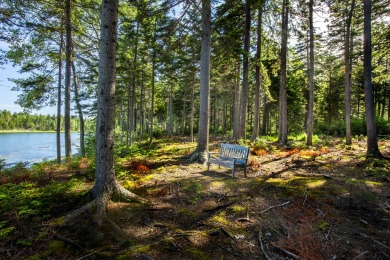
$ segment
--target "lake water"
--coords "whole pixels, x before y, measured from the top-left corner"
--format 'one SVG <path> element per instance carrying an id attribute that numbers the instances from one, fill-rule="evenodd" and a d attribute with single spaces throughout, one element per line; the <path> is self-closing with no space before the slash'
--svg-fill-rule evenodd
<path id="1" fill-rule="evenodd" d="M 27 133 L 0 133 L 0 158 L 5 160 L 6 164 L 13 164 L 19 162 L 27 162 L 31 163 L 38 162 L 48 159 L 56 159 L 57 155 L 56 146 L 56 133 L 40 133 L 31 132 Z M 79 133 L 71 133 L 72 154 L 78 153 L 79 143 Z M 61 132 L 61 153 L 63 157 L 65 155 L 64 140 L 64 134 Z"/>

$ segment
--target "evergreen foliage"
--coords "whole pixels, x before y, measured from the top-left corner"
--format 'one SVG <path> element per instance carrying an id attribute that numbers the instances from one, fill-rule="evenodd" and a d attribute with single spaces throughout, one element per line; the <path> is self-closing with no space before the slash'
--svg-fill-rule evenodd
<path id="1" fill-rule="evenodd" d="M 41 131 L 56 131 L 56 121 L 57 119 L 55 115 L 35 115 L 22 112 L 16 113 L 12 113 L 6 110 L 0 110 L 0 130 L 18 130 Z M 79 122 L 77 117 L 71 117 L 71 130 L 76 132 L 80 130 L 79 127 Z M 62 124 L 61 130 L 65 129 L 63 124 Z M 63 116 L 62 121 L 63 123 Z"/>

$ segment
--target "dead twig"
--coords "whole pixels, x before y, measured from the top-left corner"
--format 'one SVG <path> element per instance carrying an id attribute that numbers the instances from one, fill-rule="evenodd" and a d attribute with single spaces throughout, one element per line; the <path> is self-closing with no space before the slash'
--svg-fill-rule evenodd
<path id="1" fill-rule="evenodd" d="M 363 233 L 359 233 L 360 235 L 371 240 L 377 244 L 385 248 L 390 251 L 390 247 L 389 247 L 386 245 L 378 241 Z"/>
<path id="2" fill-rule="evenodd" d="M 369 251 L 364 251 L 366 252 L 363 252 L 351 260 L 355 260 L 367 253 L 369 253 Z"/>
<path id="3" fill-rule="evenodd" d="M 262 241 L 261 230 L 260 228 L 258 238 L 261 250 L 262 250 L 262 252 L 267 260 L 271 260 L 271 259 L 268 255 L 264 249 Z"/>
<path id="4" fill-rule="evenodd" d="M 290 201 L 288 201 L 279 205 L 275 205 L 268 208 L 260 212 L 260 214 L 262 214 L 276 207 L 282 207 L 290 203 Z"/>
<path id="5" fill-rule="evenodd" d="M 307 200 L 307 186 L 304 186 L 304 194 L 305 198 L 303 202 L 302 207 L 302 209 L 305 204 Z"/>
<path id="6" fill-rule="evenodd" d="M 93 253 L 90 253 L 77 259 L 77 260 L 81 260 L 86 259 L 91 256 L 95 254 L 95 252 L 91 252 Z"/>
<path id="7" fill-rule="evenodd" d="M 237 221 L 244 222 L 248 222 L 253 223 L 253 221 L 246 217 L 247 218 L 238 218 Z"/>

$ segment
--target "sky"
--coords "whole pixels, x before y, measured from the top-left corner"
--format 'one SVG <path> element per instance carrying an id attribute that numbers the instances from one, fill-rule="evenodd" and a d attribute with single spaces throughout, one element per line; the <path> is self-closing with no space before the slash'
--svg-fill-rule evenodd
<path id="1" fill-rule="evenodd" d="M 4 65 L 0 65 L 0 110 L 7 110 L 13 113 L 16 112 L 23 112 L 23 108 L 14 103 L 16 102 L 18 96 L 21 92 L 14 91 L 10 90 L 16 85 L 7 79 L 12 78 L 21 78 L 24 76 L 18 73 L 19 67 L 14 67 L 9 63 Z M 51 114 L 56 114 L 56 107 L 47 107 L 38 111 L 33 109 L 32 114 L 44 114 L 44 115 L 48 114 L 53 115 Z M 0 41 L 0 50 L 4 51 L 8 49 L 8 47 L 6 43 Z"/>

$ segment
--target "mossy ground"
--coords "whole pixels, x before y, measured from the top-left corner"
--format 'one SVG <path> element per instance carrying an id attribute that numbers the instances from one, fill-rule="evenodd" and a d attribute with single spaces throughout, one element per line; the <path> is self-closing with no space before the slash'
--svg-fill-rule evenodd
<path id="1" fill-rule="evenodd" d="M 137 154 L 128 155 L 126 150 L 117 156 L 116 174 L 120 182 L 131 191 L 150 200 L 152 205 L 145 206 L 133 203 L 111 202 L 107 209 L 109 218 L 120 226 L 126 236 L 126 241 L 117 241 L 111 236 L 109 226 L 104 234 L 91 232 L 86 221 L 82 219 L 71 227 L 59 227 L 62 217 L 71 210 L 85 204 L 88 199 L 87 192 L 93 184 L 93 159 L 77 159 L 60 167 L 46 163 L 29 170 L 20 168 L 1 172 L 0 189 L 0 250 L 1 258 L 20 259 L 60 259 L 64 258 L 109 259 L 176 259 L 264 259 L 264 252 L 273 259 L 287 259 L 289 252 L 306 259 L 378 259 L 388 259 L 390 252 L 390 160 L 364 159 L 365 147 L 364 141 L 356 141 L 350 146 L 345 146 L 342 140 L 331 140 L 314 147 L 306 147 L 300 143 L 293 144 L 288 150 L 263 140 L 252 146 L 247 179 L 240 171 L 233 180 L 231 170 L 212 166 L 209 172 L 199 163 L 188 164 L 183 157 L 194 150 L 195 144 L 182 142 L 178 140 L 161 140 L 152 146 L 140 146 Z M 383 154 L 390 157 L 390 141 L 382 140 L 379 145 Z M 218 147 L 218 141 L 214 141 L 211 148 Z"/>

